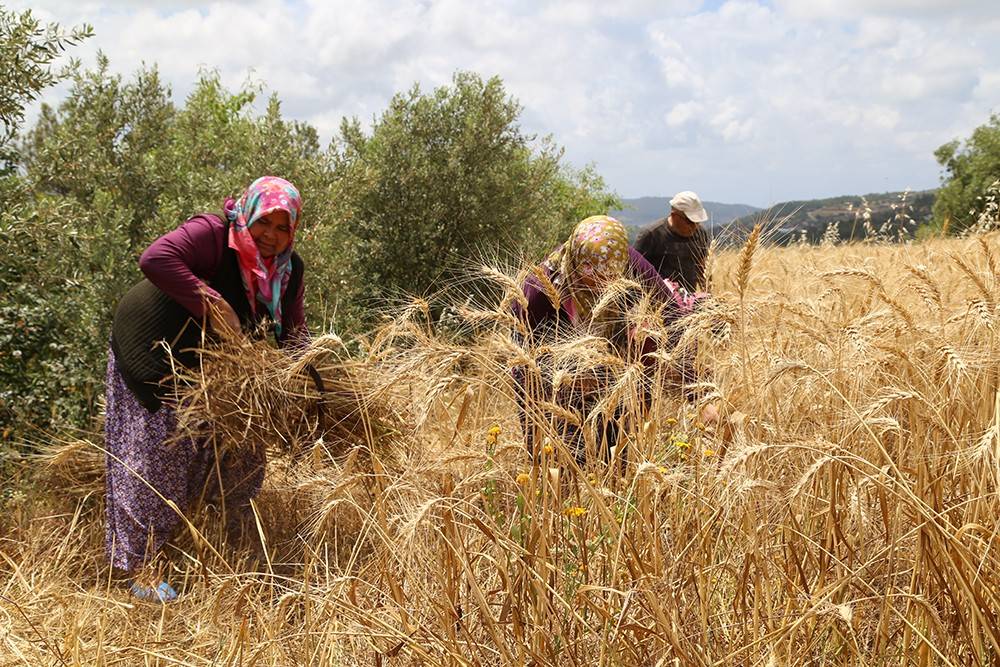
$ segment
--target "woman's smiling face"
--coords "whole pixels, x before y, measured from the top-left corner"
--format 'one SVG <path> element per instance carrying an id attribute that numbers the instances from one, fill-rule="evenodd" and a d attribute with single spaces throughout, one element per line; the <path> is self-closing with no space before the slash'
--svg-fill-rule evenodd
<path id="1" fill-rule="evenodd" d="M 288 212 L 279 210 L 270 213 L 257 219 L 249 228 L 250 233 L 256 245 L 261 256 L 265 258 L 270 258 L 280 254 L 286 250 L 291 242 L 291 229 Z"/>

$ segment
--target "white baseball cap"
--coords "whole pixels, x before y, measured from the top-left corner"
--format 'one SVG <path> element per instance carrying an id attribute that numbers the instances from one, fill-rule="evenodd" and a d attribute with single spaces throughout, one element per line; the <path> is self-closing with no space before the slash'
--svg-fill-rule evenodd
<path id="1" fill-rule="evenodd" d="M 708 216 L 697 194 L 691 191 L 683 191 L 676 194 L 670 201 L 671 207 L 683 213 L 691 222 L 698 223 L 702 223 L 708 220 Z"/>

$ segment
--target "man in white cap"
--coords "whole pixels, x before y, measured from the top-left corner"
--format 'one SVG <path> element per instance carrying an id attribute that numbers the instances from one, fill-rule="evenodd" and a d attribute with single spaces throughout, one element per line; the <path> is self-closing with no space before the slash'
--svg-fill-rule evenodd
<path id="1" fill-rule="evenodd" d="M 690 292 L 705 287 L 705 264 L 709 243 L 709 237 L 703 223 L 707 222 L 708 216 L 697 194 L 691 191 L 678 192 L 670 201 L 671 210 L 668 216 L 657 221 L 640 232 L 634 247 L 657 269 L 661 276 L 678 284 Z"/>

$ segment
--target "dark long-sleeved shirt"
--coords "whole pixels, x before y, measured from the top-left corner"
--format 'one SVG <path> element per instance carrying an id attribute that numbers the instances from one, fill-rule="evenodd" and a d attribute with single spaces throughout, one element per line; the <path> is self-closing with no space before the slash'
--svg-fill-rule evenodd
<path id="1" fill-rule="evenodd" d="M 708 233 L 702 225 L 698 225 L 693 235 L 689 237 L 682 236 L 669 229 L 668 218 L 664 218 L 641 230 L 634 246 L 655 268 L 660 276 L 675 282 L 690 292 L 705 286 L 705 262 L 708 254 L 709 240 Z"/>
<path id="2" fill-rule="evenodd" d="M 219 269 L 225 251 L 228 246 L 227 227 L 219 217 L 211 214 L 194 216 L 174 230 L 158 238 L 142 254 L 139 264 L 143 273 L 154 285 L 181 305 L 197 318 L 205 316 L 204 294 L 211 299 L 222 299 L 221 295 L 207 284 Z M 294 340 L 305 332 L 304 295 L 304 280 L 300 280 L 295 295 L 282 299 L 282 334 L 279 341 Z"/>

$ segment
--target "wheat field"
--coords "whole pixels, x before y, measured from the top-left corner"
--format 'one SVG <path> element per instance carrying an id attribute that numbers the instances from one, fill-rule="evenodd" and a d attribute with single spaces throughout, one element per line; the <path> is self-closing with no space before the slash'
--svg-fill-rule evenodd
<path id="1" fill-rule="evenodd" d="M 454 326 L 433 328 L 426 303 L 416 301 L 363 341 L 364 358 L 351 367 L 365 382 L 355 447 L 333 447 L 325 440 L 273 450 L 267 483 L 256 503 L 254 549 L 235 549 L 224 544 L 211 506 L 198 510 L 172 548 L 168 575 L 183 597 L 166 607 L 137 602 L 112 580 L 104 556 L 100 437 L 58 438 L 23 466 L 30 479 L 0 517 L 0 664 L 38 665 L 986 665 L 1000 660 L 1000 501 L 999 269 L 996 235 L 915 243 L 772 248 L 755 234 L 742 249 L 720 252 L 711 263 L 714 299 L 679 331 L 665 331 L 642 303 L 621 314 L 633 338 L 681 341 L 645 367 L 630 347 L 614 348 L 601 336 L 576 336 L 528 346 L 509 312 L 521 275 L 483 267 L 480 277 L 496 287 L 448 312 Z M 675 363 L 693 357 L 700 372 L 696 395 L 720 408 L 722 422 L 706 425 L 676 387 Z M 541 394 L 524 400 L 538 458 L 529 455 L 521 431 L 512 367 L 522 367 Z M 557 399 L 600 368 L 603 388 L 589 414 Z M 596 413 L 618 415 L 619 445 L 608 458 L 596 455 Z M 396 430 L 368 428 L 368 406 L 392 412 Z M 577 424 L 591 456 L 579 458 L 560 424 Z"/>

